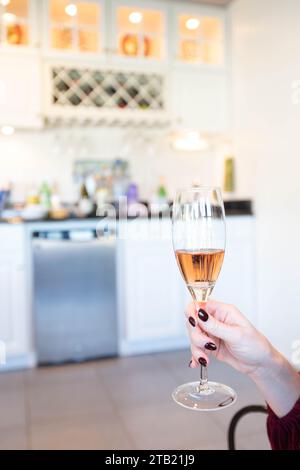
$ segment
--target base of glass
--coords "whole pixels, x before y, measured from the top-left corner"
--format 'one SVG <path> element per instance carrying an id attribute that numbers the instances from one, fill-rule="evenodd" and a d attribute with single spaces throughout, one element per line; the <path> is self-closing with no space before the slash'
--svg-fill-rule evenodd
<path id="1" fill-rule="evenodd" d="M 198 411 L 214 411 L 221 410 L 235 403 L 237 396 L 233 389 L 225 385 L 214 382 L 208 382 L 205 387 L 200 387 L 199 381 L 197 382 L 191 382 L 177 387 L 172 394 L 172 397 L 176 403 L 186 408 Z"/>

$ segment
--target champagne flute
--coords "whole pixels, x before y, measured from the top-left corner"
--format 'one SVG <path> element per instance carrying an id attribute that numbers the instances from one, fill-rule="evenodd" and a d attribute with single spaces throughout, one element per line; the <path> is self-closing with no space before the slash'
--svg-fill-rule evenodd
<path id="1" fill-rule="evenodd" d="M 174 200 L 172 221 L 173 245 L 179 269 L 198 311 L 201 306 L 205 311 L 205 304 L 213 290 L 221 269 L 225 253 L 226 233 L 224 206 L 220 189 L 213 187 L 195 187 L 191 189 L 178 191 Z M 228 386 L 214 382 L 209 382 L 207 376 L 207 367 L 200 364 L 200 377 L 199 381 L 185 384 L 178 387 L 174 390 L 172 397 L 179 405 L 193 410 L 208 411 L 219 410 L 233 404 L 236 400 L 236 392 Z"/>

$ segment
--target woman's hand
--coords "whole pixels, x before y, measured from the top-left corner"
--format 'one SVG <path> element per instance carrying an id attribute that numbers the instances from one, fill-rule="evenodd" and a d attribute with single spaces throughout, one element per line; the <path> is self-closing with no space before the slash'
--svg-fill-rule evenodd
<path id="1" fill-rule="evenodd" d="M 263 365 L 272 353 L 273 349 L 268 340 L 241 314 L 237 308 L 232 305 L 222 303 L 214 301 L 209 301 L 205 304 L 199 304 L 198 309 L 193 302 L 189 305 L 186 313 L 188 321 L 188 330 L 191 343 L 192 359 L 190 366 L 197 367 L 199 363 L 205 365 L 205 361 L 209 363 L 209 355 L 213 354 L 220 360 L 227 363 L 242 373 L 250 374 Z"/>
<path id="2" fill-rule="evenodd" d="M 240 372 L 248 374 L 256 384 L 267 402 L 279 418 L 285 415 L 293 408 L 300 395 L 300 376 L 290 364 L 248 320 L 234 306 L 214 301 L 210 301 L 205 304 L 201 304 L 196 308 L 195 304 L 190 304 L 186 313 L 188 321 L 188 329 L 191 342 L 192 359 L 189 366 L 196 367 L 200 364 L 205 366 L 209 361 L 209 355 L 214 354 L 218 359 L 227 363 Z"/>

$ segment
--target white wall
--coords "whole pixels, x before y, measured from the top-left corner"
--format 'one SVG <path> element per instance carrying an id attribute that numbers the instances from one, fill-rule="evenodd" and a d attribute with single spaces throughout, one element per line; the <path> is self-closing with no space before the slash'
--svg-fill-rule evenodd
<path id="1" fill-rule="evenodd" d="M 171 198 L 176 188 L 190 185 L 195 178 L 204 184 L 215 183 L 214 179 L 216 159 L 212 150 L 200 153 L 183 153 L 172 151 L 169 144 L 167 130 L 148 131 L 139 129 L 130 131 L 116 128 L 104 128 L 90 129 L 82 128 L 70 130 L 66 129 L 37 132 L 17 132 L 13 137 L 4 137 L 0 135 L 0 186 L 10 181 L 14 182 L 14 200 L 22 200 L 27 190 L 46 180 L 51 183 L 58 182 L 63 201 L 71 201 L 75 198 L 72 176 L 73 161 L 77 159 L 112 159 L 118 157 L 122 157 L 130 161 L 132 178 L 139 184 L 141 196 L 145 198 L 149 198 L 158 185 L 160 177 L 164 176 Z"/>
<path id="2" fill-rule="evenodd" d="M 260 327 L 287 356 L 291 357 L 293 341 L 300 339 L 300 174 L 300 105 L 299 94 L 292 90 L 294 82 L 300 79 L 300 35 L 299 31 L 300 7 L 300 0 L 235 0 L 231 7 L 233 31 L 233 76 L 234 126 L 235 146 L 237 157 L 238 192 L 242 195 L 253 196 L 256 203 L 257 225 L 257 293 L 258 311 Z"/>

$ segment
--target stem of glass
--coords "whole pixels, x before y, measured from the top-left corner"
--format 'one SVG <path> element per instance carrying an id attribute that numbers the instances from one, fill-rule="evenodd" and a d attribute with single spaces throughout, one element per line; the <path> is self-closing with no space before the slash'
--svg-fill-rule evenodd
<path id="1" fill-rule="evenodd" d="M 200 372 L 199 391 L 202 392 L 206 392 L 209 390 L 208 381 L 208 375 L 207 366 L 200 365 Z M 198 302 L 196 301 L 195 303 L 197 311 L 202 307 L 205 309 L 206 301 L 204 302 Z"/>
<path id="2" fill-rule="evenodd" d="M 207 367 L 205 366 L 200 365 L 200 381 L 199 386 L 200 392 L 204 392 L 208 390 L 208 382 Z"/>

